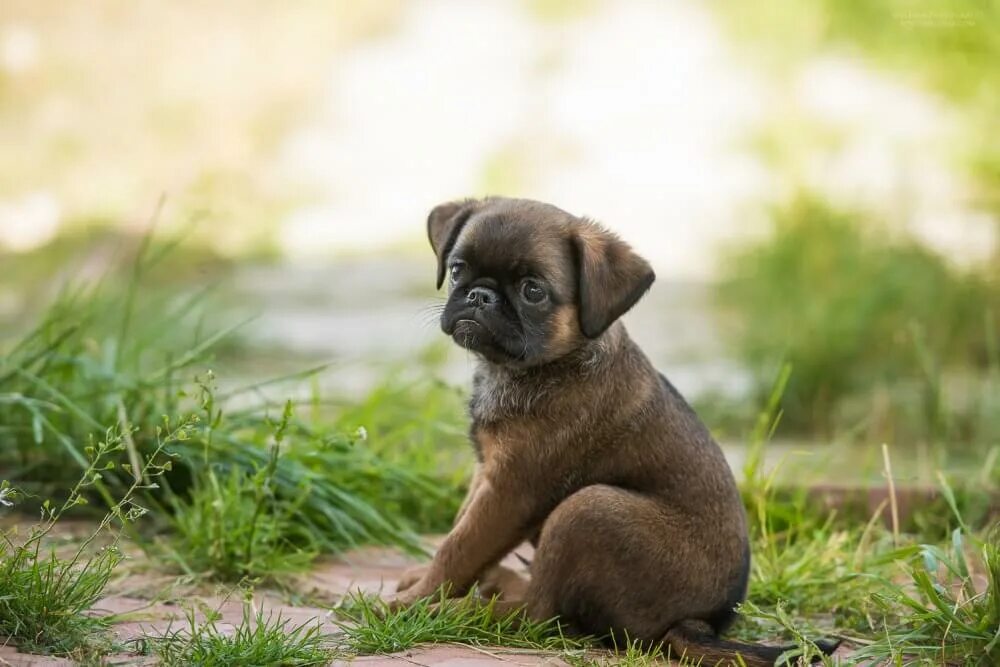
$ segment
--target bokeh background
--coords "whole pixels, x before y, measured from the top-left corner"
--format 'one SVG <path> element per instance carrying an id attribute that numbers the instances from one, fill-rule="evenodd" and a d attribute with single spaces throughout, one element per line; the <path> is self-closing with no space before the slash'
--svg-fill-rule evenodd
<path id="1" fill-rule="evenodd" d="M 71 316 L 119 332 L 121 293 L 131 299 L 126 319 L 146 326 L 136 358 L 183 357 L 216 331 L 228 331 L 211 364 L 222 386 L 241 386 L 328 363 L 308 384 L 313 395 L 368 396 L 390 376 L 462 386 L 473 361 L 442 339 L 428 307 L 437 299 L 423 221 L 432 206 L 451 197 L 494 194 L 542 199 L 607 223 L 650 258 L 660 276 L 651 293 L 625 320 L 637 340 L 698 408 L 734 458 L 783 368 L 790 368 L 774 452 L 830 477 L 861 476 L 881 468 L 880 444 L 891 445 L 902 478 L 929 481 L 941 467 L 995 475 L 1000 447 L 1000 6 L 995 0 L 831 0 L 758 2 L 503 0 L 231 2 L 93 0 L 87 3 L 4 0 L 0 10 L 0 350 L 10 351 L 54 303 L 99 284 L 107 306 Z M 96 360 L 122 358 L 111 339 L 95 334 L 87 339 Z"/>

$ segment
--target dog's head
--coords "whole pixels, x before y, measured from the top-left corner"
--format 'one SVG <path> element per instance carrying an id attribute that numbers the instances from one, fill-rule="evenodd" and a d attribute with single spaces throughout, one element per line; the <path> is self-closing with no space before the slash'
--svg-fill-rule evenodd
<path id="1" fill-rule="evenodd" d="M 492 198 L 449 202 L 435 207 L 428 217 L 428 235 L 438 260 L 437 285 L 449 284 L 449 296 L 441 317 L 441 328 L 460 345 L 479 354 L 492 363 L 522 367 L 542 364 L 562 357 L 599 337 L 639 300 L 655 279 L 650 265 L 619 238 L 602 227 L 550 205 L 528 200 Z"/>

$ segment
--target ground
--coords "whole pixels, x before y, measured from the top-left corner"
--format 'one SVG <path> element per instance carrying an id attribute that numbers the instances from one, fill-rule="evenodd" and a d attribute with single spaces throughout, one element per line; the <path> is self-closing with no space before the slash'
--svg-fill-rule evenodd
<path id="1" fill-rule="evenodd" d="M 339 631 L 329 606 L 351 591 L 388 594 L 395 590 L 396 583 L 404 570 L 419 561 L 393 548 L 365 547 L 320 561 L 312 571 L 289 582 L 284 591 L 262 589 L 254 598 L 254 605 L 262 605 L 266 613 L 279 614 L 293 626 L 318 621 L 325 632 L 335 633 Z M 136 552 L 125 576 L 110 585 L 111 593 L 94 606 L 95 613 L 123 615 L 112 627 L 116 638 L 125 647 L 138 647 L 137 641 L 147 636 L 159 636 L 184 622 L 183 609 L 193 603 L 217 610 L 222 615 L 217 626 L 224 631 L 230 630 L 242 620 L 243 602 L 218 591 L 213 592 L 210 584 L 192 585 L 173 575 L 148 571 L 141 552 Z M 393 654 L 334 658 L 332 665 L 421 665 L 443 667 L 499 665 L 569 665 L 558 654 L 491 646 L 426 645 Z M 13 646 L 2 646 L 0 650 L 0 665 L 14 667 L 53 667 L 78 664 L 69 659 L 20 653 Z M 135 651 L 121 650 L 106 658 L 105 665 L 155 665 L 156 658 L 141 655 Z M 524 570 L 524 564 L 514 554 L 503 563 L 512 569 Z M 526 544 L 514 552 L 530 560 L 531 546 Z M 592 650 L 594 660 L 612 659 L 610 654 Z M 843 646 L 837 655 L 848 656 L 850 649 Z M 438 538 L 428 536 L 428 543 L 433 544 Z M 297 603 L 292 600 L 308 600 L 311 604 Z"/>

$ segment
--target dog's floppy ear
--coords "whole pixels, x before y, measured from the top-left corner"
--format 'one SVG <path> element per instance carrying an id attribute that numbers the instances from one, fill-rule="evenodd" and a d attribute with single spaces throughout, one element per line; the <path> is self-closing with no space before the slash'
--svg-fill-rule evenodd
<path id="1" fill-rule="evenodd" d="M 478 205 L 477 200 L 467 199 L 443 203 L 437 206 L 430 212 L 427 222 L 427 229 L 429 240 L 438 260 L 436 285 L 439 290 L 444 282 L 447 258 L 461 230 Z"/>
<path id="2" fill-rule="evenodd" d="M 579 322 L 582 333 L 589 338 L 597 338 L 616 320 L 629 310 L 649 288 L 655 279 L 655 274 L 648 262 L 633 251 L 630 246 L 613 234 L 594 223 L 587 222 L 573 232 L 572 241 L 577 262 L 578 281 L 577 285 Z"/>

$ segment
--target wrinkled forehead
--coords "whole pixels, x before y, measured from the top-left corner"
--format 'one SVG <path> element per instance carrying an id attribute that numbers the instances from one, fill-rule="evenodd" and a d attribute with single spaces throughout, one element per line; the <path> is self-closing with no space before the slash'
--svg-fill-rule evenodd
<path id="1" fill-rule="evenodd" d="M 567 234 L 568 224 L 557 209 L 552 213 L 541 210 L 522 210 L 507 208 L 485 209 L 471 217 L 457 240 L 451 258 L 463 260 L 478 274 L 515 279 L 529 275 L 543 278 L 555 285 L 572 285 L 572 266 L 571 245 Z"/>

